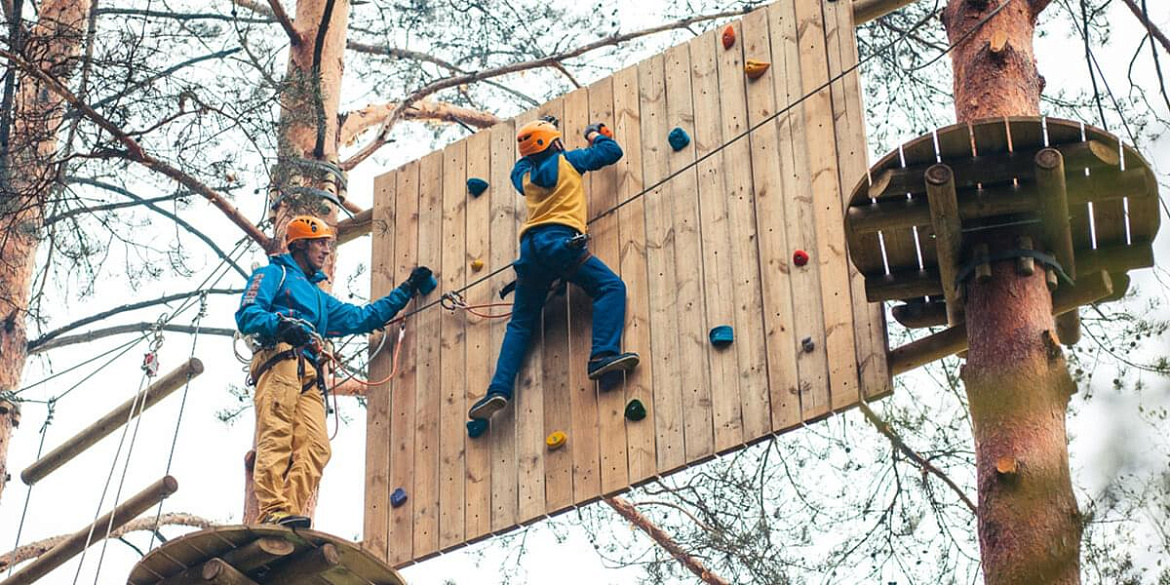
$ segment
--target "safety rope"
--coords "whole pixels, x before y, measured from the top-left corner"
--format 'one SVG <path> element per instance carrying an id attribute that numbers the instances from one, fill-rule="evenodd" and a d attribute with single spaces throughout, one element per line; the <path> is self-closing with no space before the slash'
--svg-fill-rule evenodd
<path id="1" fill-rule="evenodd" d="M 10 556 L 11 561 L 8 568 L 7 576 L 11 577 L 14 568 L 17 563 L 15 563 L 16 553 L 19 547 L 24 525 L 30 505 L 33 490 L 35 483 L 27 487 L 26 496 L 16 534 L 16 538 L 12 552 Z M 46 418 L 40 430 L 41 437 L 39 443 L 36 456 L 34 460 L 39 460 L 43 453 L 48 428 L 51 424 L 55 413 L 55 400 L 51 399 L 47 402 L 47 411 Z"/>

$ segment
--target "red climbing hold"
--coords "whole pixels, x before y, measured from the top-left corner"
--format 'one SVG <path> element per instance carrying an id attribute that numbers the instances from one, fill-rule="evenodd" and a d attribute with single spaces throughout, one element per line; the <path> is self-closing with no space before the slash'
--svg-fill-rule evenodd
<path id="1" fill-rule="evenodd" d="M 727 25 L 722 34 L 722 44 L 725 49 L 730 49 L 735 43 L 736 37 L 735 28 L 731 25 Z"/>
<path id="2" fill-rule="evenodd" d="M 809 254 L 803 250 L 797 250 L 793 253 L 793 261 L 796 266 L 800 267 L 804 266 L 808 263 L 809 259 Z"/>

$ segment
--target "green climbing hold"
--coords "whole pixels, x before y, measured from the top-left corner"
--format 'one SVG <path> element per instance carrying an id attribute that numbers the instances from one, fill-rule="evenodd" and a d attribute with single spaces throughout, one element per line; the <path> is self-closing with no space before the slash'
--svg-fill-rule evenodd
<path id="1" fill-rule="evenodd" d="M 475 419 L 467 422 L 466 425 L 469 438 L 477 438 L 483 435 L 487 430 L 489 426 L 489 421 L 484 419 Z"/>
<path id="2" fill-rule="evenodd" d="M 625 409 L 625 417 L 632 421 L 639 421 L 644 419 L 647 413 L 645 407 L 640 400 L 636 399 L 630 400 Z"/>
<path id="3" fill-rule="evenodd" d="M 690 142 L 690 138 L 686 131 L 680 127 L 676 127 L 668 134 L 668 141 L 673 150 L 677 152 L 686 147 Z"/>
<path id="4" fill-rule="evenodd" d="M 489 186 L 488 182 L 479 178 L 469 178 L 466 182 L 469 191 L 473 197 L 477 197 L 485 192 Z"/>

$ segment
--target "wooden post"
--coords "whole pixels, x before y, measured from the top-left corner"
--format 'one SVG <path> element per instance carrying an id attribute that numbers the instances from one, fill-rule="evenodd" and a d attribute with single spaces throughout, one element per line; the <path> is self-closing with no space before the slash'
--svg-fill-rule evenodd
<path id="1" fill-rule="evenodd" d="M 63 465 L 126 423 L 130 419 L 156 404 L 182 386 L 190 379 L 199 376 L 204 370 L 204 365 L 196 358 L 192 358 L 149 386 L 133 398 L 125 402 L 82 431 L 65 442 L 32 464 L 21 473 L 21 477 L 25 484 L 32 485 Z"/>
<path id="2" fill-rule="evenodd" d="M 307 551 L 285 562 L 267 575 L 264 580 L 269 583 L 280 583 L 286 585 L 297 585 L 315 583 L 319 583 L 318 575 L 336 568 L 340 565 L 341 559 L 339 552 L 332 544 L 325 544 L 318 548 Z"/>
<path id="3" fill-rule="evenodd" d="M 235 567 L 220 559 L 211 559 L 203 565 L 200 572 L 201 582 L 219 585 L 257 585 L 256 582 L 249 578 Z"/>
<path id="4" fill-rule="evenodd" d="M 158 585 L 179 585 L 206 580 L 204 570 L 212 561 L 225 563 L 233 567 L 239 572 L 245 574 L 265 565 L 270 564 L 291 554 L 295 551 L 295 546 L 290 542 L 281 538 L 273 537 L 263 537 L 223 554 L 219 559 L 213 559 L 201 565 L 195 565 L 180 573 L 162 580 Z M 212 571 L 215 575 L 219 574 L 216 569 Z"/>
<path id="5" fill-rule="evenodd" d="M 109 513 L 83 528 L 58 545 L 19 570 L 0 585 L 28 585 L 35 582 L 66 562 L 85 548 L 104 538 L 106 529 L 114 531 L 178 490 L 178 483 L 172 476 L 165 476 L 129 499 Z"/>
<path id="6" fill-rule="evenodd" d="M 960 287 L 956 285 L 962 241 L 962 232 L 953 172 L 946 164 L 935 164 L 924 173 L 928 200 L 930 204 L 931 220 L 936 238 L 937 261 L 946 307 L 947 319 L 949 326 L 955 326 L 962 318 Z"/>
<path id="7" fill-rule="evenodd" d="M 947 356 L 966 350 L 968 346 L 967 329 L 965 325 L 962 324 L 914 341 L 890 351 L 888 357 L 890 371 L 894 375 L 901 374 Z M 1053 298 L 1053 313 L 1057 315 L 1066 314 L 1080 306 L 1096 302 L 1111 295 L 1113 291 L 1112 280 L 1107 272 L 1102 271 L 1092 276 L 1085 276 L 1073 287 L 1059 288 Z"/>
<path id="8" fill-rule="evenodd" d="M 1072 278 L 1076 278 L 1076 266 L 1070 226 L 1070 219 L 1063 157 L 1060 151 L 1052 148 L 1044 148 L 1035 155 L 1035 173 L 1040 199 L 1040 206 L 1046 244 L 1063 268 Z M 1058 337 L 1066 345 L 1076 344 L 1080 337 L 1080 325 L 1078 311 L 1071 311 L 1056 320 Z"/>

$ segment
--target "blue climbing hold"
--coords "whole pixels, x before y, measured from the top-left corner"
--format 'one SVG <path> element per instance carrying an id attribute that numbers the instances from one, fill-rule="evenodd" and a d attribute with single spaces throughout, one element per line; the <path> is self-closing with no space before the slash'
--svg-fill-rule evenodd
<path id="1" fill-rule="evenodd" d="M 428 294 L 437 288 L 438 282 L 432 274 L 425 283 L 418 287 L 418 292 L 424 295 Z"/>
<path id="2" fill-rule="evenodd" d="M 393 508 L 397 508 L 403 505 L 407 499 L 407 494 L 403 488 L 400 487 L 395 489 L 390 498 L 390 501 Z"/>
<path id="3" fill-rule="evenodd" d="M 675 127 L 668 135 L 668 141 L 673 150 L 677 152 L 686 147 L 690 142 L 690 138 L 686 131 L 679 127 Z"/>
<path id="4" fill-rule="evenodd" d="M 734 340 L 734 336 L 732 327 L 727 325 L 722 325 L 712 328 L 709 335 L 711 343 L 717 347 L 725 347 L 731 344 Z"/>
<path id="5" fill-rule="evenodd" d="M 477 438 L 483 435 L 487 430 L 489 426 L 489 421 L 485 419 L 473 419 L 466 423 L 467 430 L 469 438 Z"/>
<path id="6" fill-rule="evenodd" d="M 472 196 L 477 197 L 486 191 L 489 186 L 488 182 L 479 178 L 469 178 L 466 183 L 468 189 Z"/>

